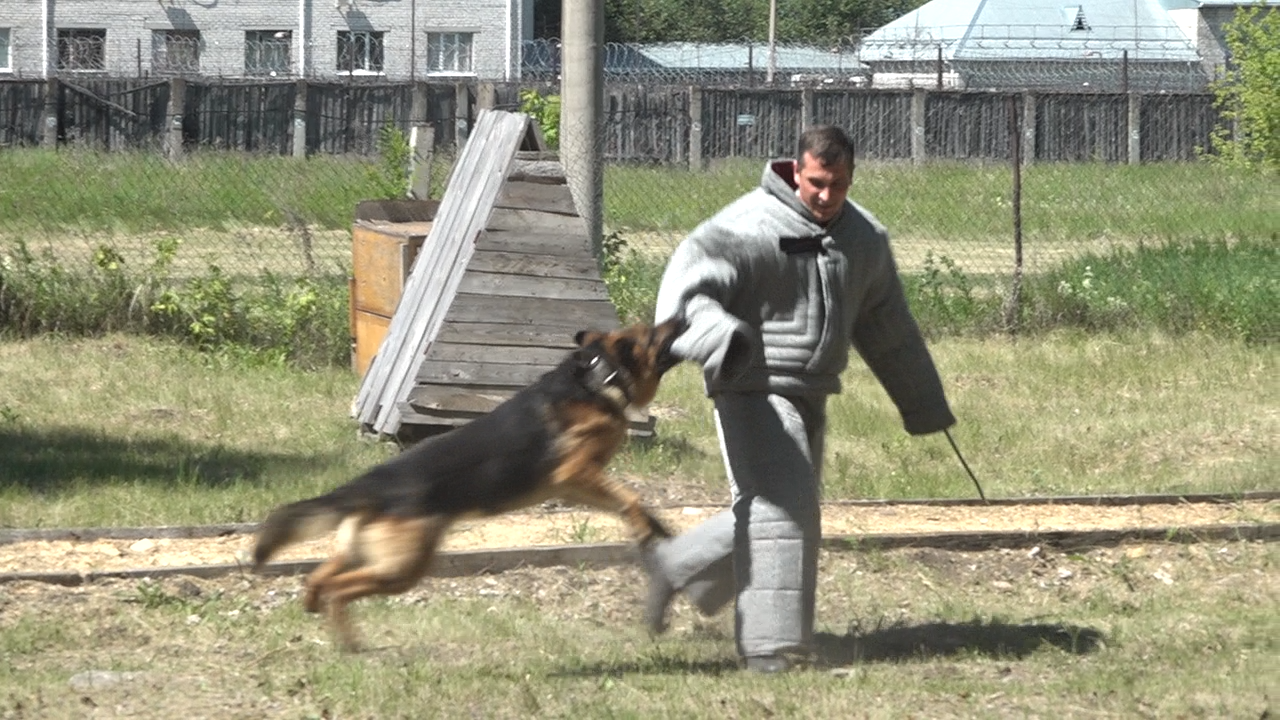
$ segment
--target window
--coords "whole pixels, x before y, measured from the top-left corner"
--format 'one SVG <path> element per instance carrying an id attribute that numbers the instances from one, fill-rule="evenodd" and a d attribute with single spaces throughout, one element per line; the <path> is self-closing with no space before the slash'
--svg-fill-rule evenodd
<path id="1" fill-rule="evenodd" d="M 105 53 L 106 29 L 58 29 L 56 34 L 57 54 L 57 70 L 96 71 L 105 70 Z"/>
<path id="2" fill-rule="evenodd" d="M 247 31 L 245 37 L 245 71 L 246 75 L 265 76 L 289 75 L 290 70 L 290 57 L 291 31 L 285 30 L 278 31 L 263 30 L 259 31 Z"/>
<path id="3" fill-rule="evenodd" d="M 152 34 L 152 68 L 157 73 L 195 73 L 200 71 L 200 33 L 196 30 L 154 30 Z"/>
<path id="4" fill-rule="evenodd" d="M 381 73 L 384 69 L 384 33 L 367 31 L 339 31 L 337 39 L 337 70 L 345 72 L 358 72 Z"/>
<path id="5" fill-rule="evenodd" d="M 0 72 L 8 71 L 12 71 L 11 44 L 10 40 L 11 34 L 11 28 L 0 28 Z"/>
<path id="6" fill-rule="evenodd" d="M 472 41 L 475 33 L 457 32 L 429 32 L 427 36 L 427 70 L 433 73 L 472 73 Z"/>

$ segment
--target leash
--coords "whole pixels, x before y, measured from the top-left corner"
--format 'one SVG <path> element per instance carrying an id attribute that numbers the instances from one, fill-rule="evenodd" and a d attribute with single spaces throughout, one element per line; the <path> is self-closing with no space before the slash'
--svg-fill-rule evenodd
<path id="1" fill-rule="evenodd" d="M 951 434 L 948 429 L 944 429 L 944 432 L 957 457 L 976 487 L 979 495 L 983 502 L 987 502 L 984 492 L 978 480 L 965 460 Z"/>

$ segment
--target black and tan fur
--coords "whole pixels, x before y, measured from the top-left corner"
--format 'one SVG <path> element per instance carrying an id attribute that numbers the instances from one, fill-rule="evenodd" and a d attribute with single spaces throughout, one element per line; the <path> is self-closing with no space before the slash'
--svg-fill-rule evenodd
<path id="1" fill-rule="evenodd" d="M 332 492 L 276 508 L 261 525 L 252 560 L 258 570 L 283 546 L 338 530 L 334 554 L 307 577 L 304 604 L 309 613 L 324 610 L 344 647 L 354 650 L 357 641 L 346 611 L 349 603 L 366 595 L 403 593 L 414 586 L 429 570 L 434 553 L 450 526 L 463 517 L 491 516 L 554 498 L 619 513 L 639 543 L 668 534 L 660 522 L 642 505 L 639 496 L 606 474 L 605 467 L 625 439 L 628 425 L 625 408 L 648 405 L 656 393 L 661 376 L 678 361 L 670 353 L 670 345 L 684 327 L 680 320 L 654 326 L 638 325 L 611 332 L 582 331 L 575 336 L 578 347 L 561 364 L 487 414 L 442 435 L 428 438 Z"/>

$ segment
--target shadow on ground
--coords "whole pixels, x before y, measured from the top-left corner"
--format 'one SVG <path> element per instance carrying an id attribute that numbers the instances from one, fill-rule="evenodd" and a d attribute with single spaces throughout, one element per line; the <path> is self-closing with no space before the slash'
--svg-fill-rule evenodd
<path id="1" fill-rule="evenodd" d="M 161 484 L 179 481 L 213 487 L 236 481 L 253 481 L 278 472 L 302 473 L 323 468 L 332 459 L 310 455 L 244 452 L 219 445 L 198 444 L 175 438 L 124 439 L 74 428 L 57 428 L 34 431 L 26 428 L 0 426 L 0 487 L 16 486 L 42 492 L 54 491 L 80 483 L 109 482 L 123 480 Z"/>
<path id="2" fill-rule="evenodd" d="M 819 663 L 826 666 L 837 666 L 865 662 L 897 662 L 973 653 L 1000 658 L 1023 658 L 1048 644 L 1073 654 L 1093 653 L 1101 647 L 1103 635 L 1096 629 L 1060 624 L 1013 624 L 998 622 L 973 621 L 968 623 L 947 623 L 939 622 L 914 625 L 896 625 L 865 630 L 853 629 L 845 635 L 816 633 L 815 642 Z"/>

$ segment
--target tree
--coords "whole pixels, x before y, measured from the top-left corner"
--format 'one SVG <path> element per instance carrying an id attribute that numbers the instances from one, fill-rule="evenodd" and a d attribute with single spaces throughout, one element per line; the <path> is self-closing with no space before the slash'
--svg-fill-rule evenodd
<path id="1" fill-rule="evenodd" d="M 925 0 L 778 0 L 778 41 L 818 44 L 838 44 L 861 35 L 866 30 L 877 28 L 922 5 Z"/>
<path id="2" fill-rule="evenodd" d="M 1236 165 L 1260 168 L 1265 171 L 1280 171 L 1280 90 L 1280 13 L 1259 5 L 1239 9 L 1231 21 L 1224 26 L 1229 57 L 1227 74 L 1214 85 L 1216 103 L 1227 123 L 1215 129 L 1210 140 L 1219 160 Z"/>
<path id="3" fill-rule="evenodd" d="M 624 43 L 682 42 L 720 42 L 763 41 L 767 39 L 769 0 L 604 0 L 606 41 Z M 778 41 L 790 43 L 824 44 L 843 41 L 862 29 L 878 27 L 923 4 L 924 0 L 777 0 Z M 540 4 L 559 0 L 535 0 Z"/>

